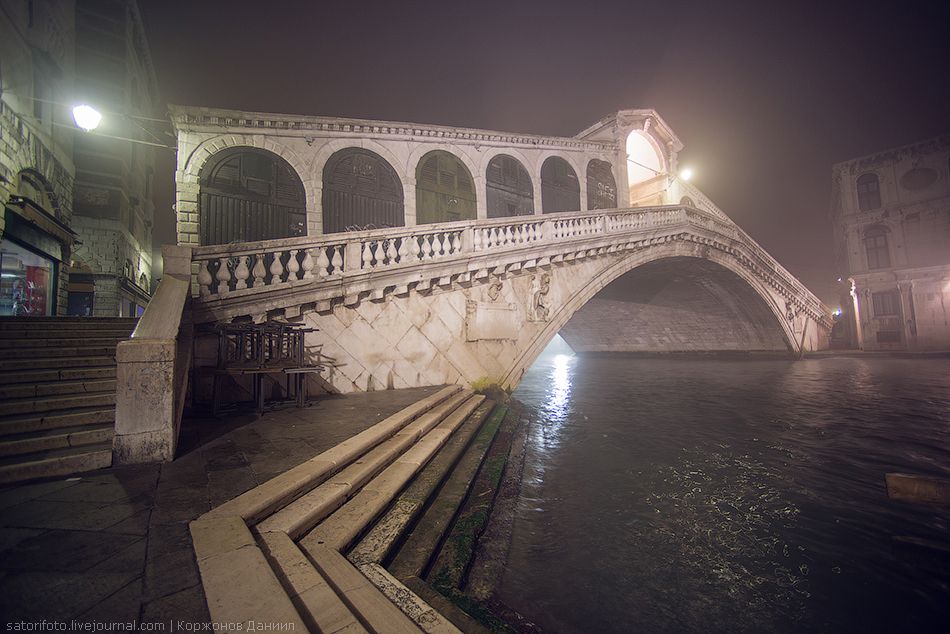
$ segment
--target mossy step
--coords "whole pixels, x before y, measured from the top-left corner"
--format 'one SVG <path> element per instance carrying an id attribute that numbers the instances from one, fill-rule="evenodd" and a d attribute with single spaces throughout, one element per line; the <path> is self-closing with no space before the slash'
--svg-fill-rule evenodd
<path id="1" fill-rule="evenodd" d="M 55 363 L 60 363 L 62 357 L 84 357 L 113 356 L 116 351 L 116 344 L 106 344 L 102 345 L 84 344 L 73 346 L 64 345 L 57 346 L 21 346 L 10 352 L 22 357 L 33 359 L 49 358 L 51 362 L 55 357 Z"/>
<path id="2" fill-rule="evenodd" d="M 299 543 L 303 549 L 312 544 L 323 545 L 342 551 L 377 517 L 390 505 L 391 501 L 431 459 L 444 445 L 484 400 L 483 395 L 473 395 L 369 482 L 354 496 L 301 539 Z"/>
<path id="3" fill-rule="evenodd" d="M 459 429 L 396 499 L 390 508 L 373 526 L 368 532 L 348 553 L 348 559 L 357 564 L 378 563 L 386 561 L 394 545 L 406 532 L 408 527 L 414 523 L 434 493 L 447 477 L 469 443 L 495 405 L 493 401 L 486 400 L 469 416 Z"/>
<path id="4" fill-rule="evenodd" d="M 0 350 L 18 350 L 24 348 L 56 348 L 63 347 L 116 346 L 119 342 L 128 338 L 128 334 L 118 334 L 110 336 L 97 332 L 71 336 L 62 336 L 58 333 L 49 335 L 45 337 L 33 337 L 25 341 L 21 339 L 7 338 L 0 338 Z"/>
<path id="5" fill-rule="evenodd" d="M 477 540 L 488 522 L 494 498 L 506 466 L 517 422 L 517 416 L 508 416 L 506 407 L 497 433 L 465 500 L 451 528 L 425 578 L 437 591 L 450 596 L 462 587 L 467 569 L 473 557 Z"/>
<path id="6" fill-rule="evenodd" d="M 390 572 L 398 579 L 413 577 L 425 578 L 429 564 L 439 552 L 442 541 L 461 506 L 466 499 L 507 411 L 507 406 L 498 406 L 490 415 L 420 518 L 387 567 Z"/>

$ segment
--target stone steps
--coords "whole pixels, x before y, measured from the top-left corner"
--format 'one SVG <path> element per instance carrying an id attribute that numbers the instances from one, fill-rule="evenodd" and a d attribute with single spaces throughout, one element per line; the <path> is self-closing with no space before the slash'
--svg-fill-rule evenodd
<path id="1" fill-rule="evenodd" d="M 116 375 L 115 352 L 117 343 L 129 337 L 138 320 L 121 318 L 0 318 L 0 463 L 0 481 L 7 482 L 66 475 L 110 466 L 114 418 Z"/>
<path id="2" fill-rule="evenodd" d="M 430 561 L 440 553 L 442 543 L 472 485 L 507 410 L 500 406 L 479 430 L 477 435 L 440 488 L 387 566 L 388 570 L 398 579 L 414 577 L 426 578 Z"/>
<path id="3" fill-rule="evenodd" d="M 339 552 L 358 537 L 388 508 L 394 498 L 448 445 L 456 455 L 460 452 L 454 434 L 467 429 L 470 437 L 488 410 L 480 408 L 483 398 L 453 385 L 402 411 L 303 464 L 218 507 L 191 523 L 191 532 L 212 620 L 228 623 L 238 622 L 252 612 L 248 602 L 254 603 L 255 620 L 262 622 L 294 622 L 313 631 L 392 632 L 458 632 L 457 628 L 373 562 L 358 567 Z M 398 605 L 379 588 L 383 584 L 400 599 Z"/>
<path id="4" fill-rule="evenodd" d="M 37 370 L 31 370 L 4 372 L 0 372 L 0 385 L 48 383 L 62 381 L 76 381 L 100 379 L 114 379 L 116 375 L 116 369 L 114 365 L 109 366 L 70 368 L 61 369 L 55 368 L 48 368 Z"/>

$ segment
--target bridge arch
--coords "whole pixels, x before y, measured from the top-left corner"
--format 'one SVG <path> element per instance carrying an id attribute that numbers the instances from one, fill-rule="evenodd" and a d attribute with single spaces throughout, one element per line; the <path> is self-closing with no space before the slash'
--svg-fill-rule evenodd
<path id="1" fill-rule="evenodd" d="M 530 175 L 525 166 L 524 162 L 506 152 L 496 152 L 487 163 L 485 168 L 487 217 L 492 218 L 525 215 L 535 214 L 534 186 Z"/>
<path id="2" fill-rule="evenodd" d="M 713 249 L 698 250 L 695 245 L 679 241 L 672 241 L 635 252 L 613 263 L 601 270 L 566 299 L 554 306 L 549 320 L 519 352 L 502 382 L 503 386 L 514 387 L 547 345 L 568 323 L 572 317 L 606 287 L 623 276 L 654 263 L 703 262 L 716 266 L 731 275 L 737 285 L 732 290 L 745 293 L 744 299 L 753 298 L 759 303 L 759 317 L 768 320 L 761 326 L 773 328 L 788 352 L 798 348 L 797 336 L 792 323 L 786 316 L 786 312 L 765 284 L 729 254 Z"/>
<path id="3" fill-rule="evenodd" d="M 358 147 L 348 147 L 334 152 L 324 164 L 322 179 L 322 221 L 324 234 L 346 231 L 353 227 L 364 229 L 385 228 L 405 225 L 405 217 L 403 183 L 393 166 L 376 152 Z"/>
<path id="4" fill-rule="evenodd" d="M 540 166 L 541 199 L 542 213 L 581 211 L 581 184 L 576 167 L 564 157 L 557 155 L 552 155 L 543 160 Z"/>
<path id="5" fill-rule="evenodd" d="M 216 152 L 204 161 L 199 172 L 198 223 L 200 243 L 204 245 L 263 240 L 307 235 L 306 191 L 299 174 L 289 162 L 269 150 L 239 146 L 234 146 Z"/>
<path id="6" fill-rule="evenodd" d="M 476 216 L 477 192 L 475 179 L 471 171 L 462 159 L 450 152 L 443 150 L 432 150 L 421 157 L 416 168 L 416 224 L 425 224 L 467 220 L 474 220 Z"/>

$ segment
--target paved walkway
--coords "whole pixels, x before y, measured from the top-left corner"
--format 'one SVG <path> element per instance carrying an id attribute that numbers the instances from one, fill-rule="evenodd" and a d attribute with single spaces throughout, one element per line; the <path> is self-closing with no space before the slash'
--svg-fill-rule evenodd
<path id="1" fill-rule="evenodd" d="M 435 391 L 437 387 L 366 393 L 326 398 L 305 409 L 292 408 L 268 413 L 256 421 L 253 415 L 237 415 L 219 420 L 187 420 L 182 435 L 181 457 L 169 464 L 114 468 L 79 477 L 0 489 L 0 613 L 6 623 L 43 620 L 111 623 L 122 622 L 165 623 L 165 631 L 174 631 L 178 622 L 201 623 L 209 619 L 188 532 L 189 520 L 331 447 Z"/>

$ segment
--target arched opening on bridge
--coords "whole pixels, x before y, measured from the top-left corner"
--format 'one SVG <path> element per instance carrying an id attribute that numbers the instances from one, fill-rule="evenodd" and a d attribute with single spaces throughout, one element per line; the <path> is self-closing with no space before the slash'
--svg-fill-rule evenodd
<path id="1" fill-rule="evenodd" d="M 390 164 L 378 154 L 362 148 L 346 148 L 333 154 L 324 166 L 322 204 L 324 233 L 403 226 L 405 222 L 404 215 L 403 187 L 398 175 Z"/>
<path id="2" fill-rule="evenodd" d="M 418 165 L 416 172 L 416 224 L 423 224 L 476 219 L 476 195 L 472 175 L 460 159 L 447 151 L 435 150 L 424 155 Z"/>
<path id="3" fill-rule="evenodd" d="M 525 215 L 532 215 L 534 211 L 533 186 L 530 176 L 522 164 L 512 156 L 500 154 L 492 158 L 487 167 L 486 174 L 486 195 L 487 217 L 492 218 Z"/>
<path id="4" fill-rule="evenodd" d="M 578 179 L 574 170 L 566 160 L 560 157 L 552 156 L 545 160 L 541 169 L 541 180 L 542 212 L 546 213 L 580 211 L 580 188 Z"/>
<path id="5" fill-rule="evenodd" d="M 283 158 L 265 150 L 238 147 L 224 150 L 211 157 L 202 168 L 199 175 L 200 191 L 198 207 L 201 245 L 254 241 L 306 235 L 305 191 L 299 176 Z"/>
<path id="6" fill-rule="evenodd" d="M 668 184 L 665 163 L 660 149 L 654 140 L 647 133 L 637 130 L 629 133 L 626 142 L 628 183 L 629 189 L 629 204 L 633 206 L 641 205 L 645 206 L 663 204 L 663 197 Z"/>
<path id="7" fill-rule="evenodd" d="M 617 208 L 617 190 L 611 164 L 604 160 L 593 159 L 587 165 L 587 188 L 588 210 L 611 209 Z"/>
<path id="8" fill-rule="evenodd" d="M 756 290 L 735 273 L 709 260 L 690 257 L 672 257 L 646 263 L 626 273 L 607 285 L 574 314 L 559 333 L 577 353 L 595 352 L 658 353 L 687 352 L 785 352 L 792 349 L 774 312 Z"/>

